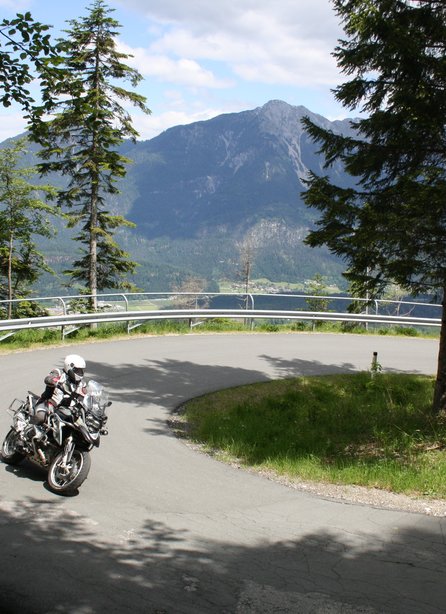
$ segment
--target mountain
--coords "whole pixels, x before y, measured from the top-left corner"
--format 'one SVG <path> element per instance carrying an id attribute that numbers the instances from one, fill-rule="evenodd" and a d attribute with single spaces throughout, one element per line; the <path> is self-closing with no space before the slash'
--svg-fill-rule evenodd
<path id="1" fill-rule="evenodd" d="M 136 224 L 136 230 L 121 235 L 124 246 L 141 265 L 135 282 L 146 290 L 164 289 L 190 275 L 216 282 L 223 278 L 234 278 L 240 263 L 239 246 L 248 244 L 252 250 L 252 276 L 276 281 L 299 282 L 319 273 L 337 281 L 341 278 L 342 264 L 325 250 L 314 250 L 304 245 L 303 240 L 315 221 L 315 213 L 304 205 L 301 195 L 305 188 L 303 181 L 310 170 L 329 175 L 340 185 L 348 185 L 349 180 L 339 164 L 326 171 L 323 167 L 323 159 L 300 122 L 305 115 L 319 125 L 345 135 L 353 133 L 349 120 L 331 122 L 301 106 L 293 106 L 281 101 L 271 101 L 261 107 L 239 113 L 225 114 L 210 120 L 171 128 L 151 140 L 124 143 L 119 150 L 133 161 L 119 186 L 121 193 L 108 203 L 111 209 L 124 215 Z M 55 251 L 60 259 L 60 246 Z"/>
<path id="2" fill-rule="evenodd" d="M 331 125 L 326 120 L 311 113 L 303 107 L 293 107 L 281 101 L 274 101 L 252 111 L 223 115 L 211 120 L 173 128 L 153 139 L 137 145 L 137 152 L 130 150 L 127 154 L 136 161 L 128 173 L 138 192 L 127 215 L 138 224 L 139 232 L 149 239 L 164 236 L 176 239 L 201 237 L 207 235 L 230 235 L 243 233 L 261 221 L 267 220 L 289 225 L 307 228 L 312 220 L 309 210 L 302 204 L 301 193 L 304 188 L 302 181 L 310 169 L 321 172 L 321 161 L 301 124 L 301 119 L 307 115 L 313 120 L 343 133 L 349 130 L 349 122 L 337 122 Z M 338 174 L 343 172 L 338 168 L 331 171 Z"/>

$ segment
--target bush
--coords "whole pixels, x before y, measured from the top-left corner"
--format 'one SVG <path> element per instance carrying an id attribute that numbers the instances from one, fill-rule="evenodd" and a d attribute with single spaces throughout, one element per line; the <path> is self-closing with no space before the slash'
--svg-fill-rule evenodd
<path id="1" fill-rule="evenodd" d="M 43 308 L 37 303 L 33 301 L 21 301 L 15 304 L 13 308 L 13 317 L 18 318 L 41 317 L 47 316 L 49 315 L 48 311 Z"/>
<path id="2" fill-rule="evenodd" d="M 419 334 L 417 330 L 413 327 L 406 327 L 400 326 L 402 327 L 396 327 L 395 330 L 395 334 L 399 335 L 415 337 Z"/>

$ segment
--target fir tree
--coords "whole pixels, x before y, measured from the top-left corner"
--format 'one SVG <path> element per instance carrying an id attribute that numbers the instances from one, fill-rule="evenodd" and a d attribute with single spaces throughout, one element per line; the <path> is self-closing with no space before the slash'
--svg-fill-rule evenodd
<path id="1" fill-rule="evenodd" d="M 110 211 L 105 199 L 117 193 L 116 181 L 125 176 L 128 159 L 118 153 L 117 148 L 127 138 L 135 139 L 137 135 L 129 114 L 122 104 L 129 103 L 148 113 L 144 97 L 119 85 L 120 80 L 129 81 L 134 88 L 142 78 L 138 72 L 124 63 L 129 56 L 118 51 L 115 37 L 120 26 L 110 15 L 111 11 L 102 0 L 95 0 L 85 18 L 70 21 L 66 38 L 58 42 L 63 50 L 57 62 L 58 77 L 44 90 L 45 112 L 53 114 L 49 121 L 41 121 L 34 131 L 34 139 L 42 145 L 40 169 L 42 173 L 58 172 L 67 177 L 67 187 L 59 193 L 59 204 L 67 209 L 71 226 L 81 227 L 76 239 L 86 246 L 68 274 L 74 279 L 85 283 L 86 291 L 92 295 L 92 309 L 97 307 L 96 295 L 99 290 L 126 287 L 126 275 L 134 271 L 135 265 L 114 239 L 115 230 L 131 224 L 121 216 Z"/>
<path id="2" fill-rule="evenodd" d="M 333 0 L 334 7 L 342 22 L 346 38 L 340 41 L 334 53 L 340 68 L 350 79 L 335 89 L 335 97 L 349 109 L 362 111 L 366 115 L 352 122 L 358 137 L 344 137 L 316 126 L 306 118 L 305 125 L 314 139 L 320 143 L 328 165 L 340 159 L 356 181 L 356 188 L 343 189 L 323 177 L 311 174 L 304 198 L 307 204 L 322 213 L 315 229 L 306 240 L 312 246 L 327 245 L 331 251 L 344 258 L 348 266 L 346 275 L 355 287 L 371 297 L 379 295 L 388 283 L 395 282 L 413 294 L 423 292 L 436 293 L 443 297 L 443 315 L 434 408 L 437 412 L 446 405 L 446 131 L 446 4 L 439 0 Z"/>

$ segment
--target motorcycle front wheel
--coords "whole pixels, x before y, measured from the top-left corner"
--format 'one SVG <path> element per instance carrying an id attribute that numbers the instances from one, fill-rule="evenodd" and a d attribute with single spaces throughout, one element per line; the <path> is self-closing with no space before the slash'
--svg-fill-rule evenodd
<path id="1" fill-rule="evenodd" d="M 0 455 L 3 461 L 4 462 L 11 465 L 16 465 L 20 463 L 25 457 L 25 455 L 17 450 L 18 433 L 14 429 L 10 429 L 3 442 Z"/>
<path id="2" fill-rule="evenodd" d="M 70 463 L 66 467 L 63 463 L 64 454 L 61 452 L 54 458 L 49 468 L 48 475 L 48 485 L 51 490 L 57 494 L 66 495 L 73 494 L 80 487 L 87 477 L 90 469 L 91 461 L 88 451 L 74 449 Z"/>

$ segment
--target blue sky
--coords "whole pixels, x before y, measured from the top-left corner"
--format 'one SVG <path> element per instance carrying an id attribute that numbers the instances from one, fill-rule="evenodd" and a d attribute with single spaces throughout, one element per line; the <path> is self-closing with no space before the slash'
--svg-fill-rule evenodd
<path id="1" fill-rule="evenodd" d="M 342 32 L 329 0 L 108 0 L 107 5 L 115 10 L 112 15 L 121 25 L 118 41 L 121 50 L 134 56 L 128 63 L 137 68 L 145 78 L 136 90 L 147 97 L 147 103 L 152 112 L 150 116 L 133 112 L 133 122 L 142 139 L 151 138 L 171 126 L 209 119 L 220 114 L 256 108 L 273 99 L 279 99 L 294 105 L 301 105 L 330 119 L 336 119 L 352 115 L 335 101 L 331 89 L 345 79 L 338 71 L 331 54 Z M 0 18 L 11 18 L 18 12 L 30 11 L 34 19 L 53 26 L 53 33 L 59 34 L 69 20 L 85 16 L 91 3 L 87 0 L 0 0 Z M 0 141 L 23 131 L 24 125 L 19 109 L 4 110 L 0 107 Z"/>

